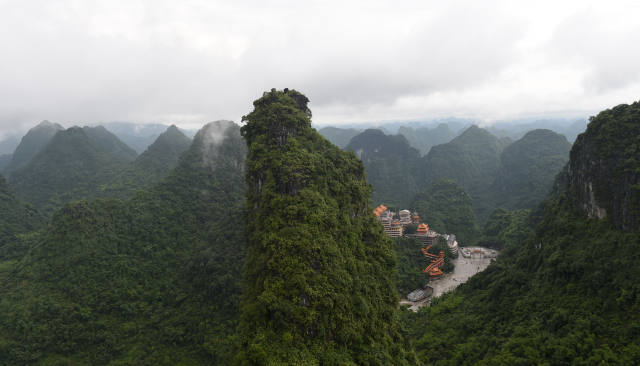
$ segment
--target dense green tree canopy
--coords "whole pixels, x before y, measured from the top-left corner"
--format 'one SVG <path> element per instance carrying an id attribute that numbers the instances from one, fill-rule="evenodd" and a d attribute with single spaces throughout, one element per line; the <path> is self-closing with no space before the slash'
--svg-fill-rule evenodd
<path id="1" fill-rule="evenodd" d="M 49 227 L 34 239 L 27 255 L 18 262 L 0 262 L 0 314 L 0 364 L 83 365 L 193 365 L 227 364 L 232 355 L 230 336 L 235 329 L 239 303 L 241 268 L 244 256 L 243 221 L 242 215 L 245 189 L 243 161 L 247 152 L 236 124 L 219 122 L 207 125 L 200 131 L 171 174 L 154 189 L 136 194 L 130 201 L 109 200 L 81 201 L 66 205 L 55 214 Z"/>
<path id="2" fill-rule="evenodd" d="M 487 196 L 490 187 L 500 167 L 500 155 L 504 146 L 503 142 L 485 130 L 476 126 L 472 126 L 448 143 L 432 147 L 429 153 L 422 158 L 422 181 L 427 186 L 440 179 L 451 179 L 461 186 L 470 194 L 474 201 L 474 208 L 478 217 L 484 221 L 493 210 L 493 204 Z"/>
<path id="3" fill-rule="evenodd" d="M 249 149 L 247 164 L 247 198 L 246 229 L 248 245 L 244 274 L 245 287 L 239 331 L 241 350 L 236 359 L 239 364 L 273 365 L 288 364 L 313 365 L 361 364 L 378 365 L 410 363 L 410 354 L 405 351 L 396 317 L 397 301 L 394 272 L 395 260 L 392 242 L 384 234 L 368 205 L 371 188 L 366 182 L 362 163 L 351 153 L 347 153 L 329 143 L 312 128 L 306 97 L 295 90 L 273 90 L 254 102 L 254 110 L 242 119 L 247 123 L 241 128 Z"/>
<path id="4" fill-rule="evenodd" d="M 422 221 L 426 222 L 432 229 L 440 233 L 447 233 L 456 234 L 458 240 L 461 244 L 466 246 L 471 245 L 478 240 L 479 230 L 473 208 L 473 201 L 463 188 L 456 184 L 453 180 L 447 179 L 442 179 L 434 183 L 424 192 L 417 194 L 411 206 L 412 209 L 418 212 Z"/>
<path id="5" fill-rule="evenodd" d="M 570 145 L 564 136 L 549 130 L 538 129 L 528 132 L 519 140 L 506 147 L 500 156 L 500 168 L 491 188 L 496 206 L 509 209 L 532 209 L 544 199 L 548 193 L 556 176 L 568 162 Z"/>
<path id="6" fill-rule="evenodd" d="M 17 240 L 16 236 L 23 233 L 27 233 L 35 230 L 43 225 L 45 221 L 43 216 L 36 211 L 33 207 L 18 200 L 6 183 L 4 178 L 0 175 L 0 260 L 7 259 L 10 254 L 13 255 L 9 246 Z"/>

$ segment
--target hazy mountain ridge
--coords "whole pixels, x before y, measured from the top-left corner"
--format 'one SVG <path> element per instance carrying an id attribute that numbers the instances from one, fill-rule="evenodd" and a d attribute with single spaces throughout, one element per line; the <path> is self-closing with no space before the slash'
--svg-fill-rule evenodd
<path id="1" fill-rule="evenodd" d="M 65 203 L 75 199 L 95 197 L 101 184 L 107 181 L 121 170 L 131 161 L 135 158 L 135 152 L 117 139 L 114 135 L 102 128 L 78 127 L 73 127 L 66 130 L 58 131 L 45 148 L 32 158 L 23 166 L 12 173 L 9 179 L 9 184 L 20 198 L 34 205 L 44 213 L 48 215 Z"/>
<path id="2" fill-rule="evenodd" d="M 5 174 L 9 174 L 19 168 L 25 165 L 35 156 L 46 147 L 50 140 L 55 136 L 58 131 L 65 130 L 62 126 L 56 123 L 52 123 L 48 121 L 43 121 L 28 131 L 22 138 L 12 155 L 11 161 L 5 169 Z"/>
<path id="3" fill-rule="evenodd" d="M 461 134 L 448 143 L 432 147 L 429 153 L 422 158 L 421 167 L 421 181 L 427 186 L 440 179 L 451 179 L 464 188 L 473 198 L 476 214 L 482 222 L 493 211 L 493 205 L 485 198 L 488 190 L 500 168 L 500 155 L 504 147 L 504 143 L 484 129 L 475 126 L 471 126 Z"/>
<path id="4" fill-rule="evenodd" d="M 434 146 L 446 143 L 450 141 L 457 136 L 455 132 L 451 130 L 447 124 L 442 123 L 433 128 L 423 127 L 414 128 L 410 127 L 401 126 L 398 131 L 398 134 L 403 135 L 408 141 L 411 146 L 419 150 L 422 156 L 423 155 L 427 154 L 433 146 Z"/>
<path id="5" fill-rule="evenodd" d="M 328 126 L 329 127 L 324 127 L 318 130 L 319 133 L 332 143 L 337 146 L 343 149 L 347 146 L 352 138 L 363 131 L 361 129 L 347 128 L 343 128 Z"/>
<path id="6" fill-rule="evenodd" d="M 580 133 L 584 132 L 587 127 L 587 122 L 585 118 L 563 119 L 558 119 L 549 118 L 530 121 L 513 120 L 513 121 L 498 122 L 493 124 L 487 128 L 491 133 L 499 137 L 508 137 L 517 140 L 522 138 L 528 131 L 540 129 L 548 129 L 565 136 L 568 141 L 572 143 Z"/>
<path id="7" fill-rule="evenodd" d="M 169 174 L 169 173 L 177 164 L 182 153 L 188 149 L 192 141 L 187 137 L 175 126 L 170 126 L 141 154 L 129 165 L 118 174 L 100 187 L 100 194 L 103 196 L 125 198 L 129 196 L 137 190 L 148 188 L 158 183 Z"/>

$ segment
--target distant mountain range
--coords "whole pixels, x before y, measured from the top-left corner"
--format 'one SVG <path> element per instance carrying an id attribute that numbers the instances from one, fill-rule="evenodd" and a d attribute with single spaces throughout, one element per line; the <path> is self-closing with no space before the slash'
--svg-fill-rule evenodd
<path id="1" fill-rule="evenodd" d="M 363 162 L 366 168 L 368 182 L 373 185 L 372 203 L 376 205 L 381 203 L 392 207 L 418 209 L 412 205 L 417 194 L 427 191 L 433 183 L 443 179 L 451 179 L 472 197 L 474 212 L 480 223 L 484 222 L 496 208 L 515 209 L 531 209 L 544 199 L 556 175 L 568 161 L 570 145 L 565 137 L 549 130 L 532 130 L 513 143 L 509 137 L 498 138 L 485 129 L 472 125 L 462 133 L 448 142 L 431 147 L 428 153 L 421 157 L 417 150 L 411 147 L 408 140 L 402 135 L 386 135 L 380 130 L 367 130 L 353 137 L 346 149 L 354 152 Z M 430 220 L 429 213 L 422 213 L 425 220 Z M 454 221 L 459 219 L 451 216 Z"/>

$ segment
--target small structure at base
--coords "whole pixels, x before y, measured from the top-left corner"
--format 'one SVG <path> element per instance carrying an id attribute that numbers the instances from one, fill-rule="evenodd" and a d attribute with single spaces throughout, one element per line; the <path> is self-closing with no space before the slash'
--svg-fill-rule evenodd
<path id="1" fill-rule="evenodd" d="M 424 289 L 419 289 L 415 290 L 407 295 L 407 300 L 414 302 L 420 301 L 426 298 L 431 296 L 433 293 L 433 288 L 430 287 L 426 285 Z"/>

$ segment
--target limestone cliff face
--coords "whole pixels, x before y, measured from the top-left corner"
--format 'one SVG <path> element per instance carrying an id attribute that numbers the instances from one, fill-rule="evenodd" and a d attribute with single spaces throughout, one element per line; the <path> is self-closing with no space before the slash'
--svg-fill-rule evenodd
<path id="1" fill-rule="evenodd" d="M 247 252 L 243 275 L 244 289 L 238 333 L 241 346 L 236 358 L 237 364 L 268 365 L 403 365 L 416 364 L 413 354 L 405 349 L 396 315 L 398 301 L 395 286 L 395 256 L 392 244 L 368 206 L 371 189 L 365 179 L 364 166 L 355 156 L 332 145 L 312 128 L 306 97 L 297 91 L 286 89 L 282 91 L 272 90 L 254 102 L 254 110 L 242 119 L 246 124 L 240 129 L 249 149 L 246 161 L 246 195 L 245 232 L 247 236 Z"/>
<path id="2" fill-rule="evenodd" d="M 569 190 L 576 206 L 586 211 L 589 217 L 602 219 L 607 218 L 617 227 L 627 230 L 639 228 L 640 218 L 640 103 L 636 102 L 630 105 L 621 105 L 599 113 L 596 117 L 592 117 L 586 132 L 579 135 L 572 149 L 568 170 L 568 180 Z"/>

